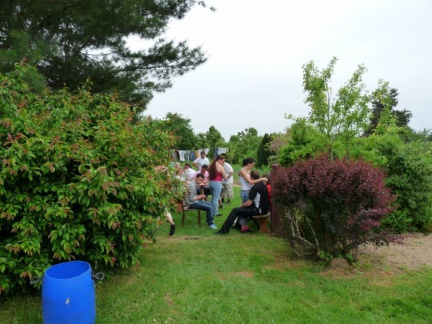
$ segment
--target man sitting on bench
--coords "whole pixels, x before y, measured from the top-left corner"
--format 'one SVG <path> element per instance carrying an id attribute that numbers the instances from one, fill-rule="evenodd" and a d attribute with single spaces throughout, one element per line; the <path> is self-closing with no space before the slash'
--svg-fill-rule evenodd
<path id="1" fill-rule="evenodd" d="M 264 182 L 259 182 L 254 185 L 251 189 L 249 193 L 248 200 L 239 207 L 233 208 L 229 215 L 225 221 L 222 227 L 219 231 L 215 232 L 215 234 L 228 234 L 234 222 L 237 218 L 241 226 L 241 233 L 247 233 L 251 231 L 247 225 L 252 216 L 261 215 L 267 214 L 270 210 L 270 204 L 267 187 Z M 256 179 L 260 178 L 259 172 L 255 170 L 251 172 L 251 178 Z M 255 204 L 254 200 L 258 194 L 260 195 L 258 208 Z"/>

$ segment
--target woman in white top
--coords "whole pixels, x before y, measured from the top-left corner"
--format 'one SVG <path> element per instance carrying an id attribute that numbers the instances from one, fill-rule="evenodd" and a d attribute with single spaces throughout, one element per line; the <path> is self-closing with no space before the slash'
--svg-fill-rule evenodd
<path id="1" fill-rule="evenodd" d="M 241 191 L 240 196 L 242 200 L 242 204 L 248 200 L 249 191 L 253 185 L 262 181 L 267 181 L 267 178 L 263 178 L 252 180 L 250 176 L 250 172 L 253 168 L 255 166 L 255 162 L 253 158 L 245 158 L 242 163 L 242 167 L 239 172 L 238 175 L 241 187 Z"/>

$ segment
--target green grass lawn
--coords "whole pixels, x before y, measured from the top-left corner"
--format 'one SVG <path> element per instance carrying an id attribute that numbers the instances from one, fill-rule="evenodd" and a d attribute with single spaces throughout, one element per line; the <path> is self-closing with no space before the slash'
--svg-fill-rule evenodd
<path id="1" fill-rule="evenodd" d="M 203 216 L 203 226 L 199 229 L 195 214 L 190 213 L 183 228 L 181 226 L 181 214 L 173 213 L 178 228 L 174 237 L 170 238 L 166 235 L 169 230 L 168 224 L 162 225 L 160 238 L 156 244 L 148 244 L 140 257 L 141 266 L 109 276 L 108 280 L 97 285 L 97 323 L 345 323 L 432 323 L 432 270 L 428 268 L 412 271 L 400 271 L 399 275 L 385 270 L 375 271 L 366 259 L 356 268 L 344 273 L 335 272 L 319 264 L 296 259 L 292 254 L 287 243 L 281 239 L 256 233 L 242 234 L 234 230 L 228 235 L 215 235 L 206 225 Z M 26 297 L 0 301 L 0 323 L 42 323 L 40 297 Z M 232 205 L 220 210 L 224 216 L 216 218 L 216 223 L 219 228 L 232 207 L 239 204 L 238 191 L 236 187 L 236 197 Z"/>

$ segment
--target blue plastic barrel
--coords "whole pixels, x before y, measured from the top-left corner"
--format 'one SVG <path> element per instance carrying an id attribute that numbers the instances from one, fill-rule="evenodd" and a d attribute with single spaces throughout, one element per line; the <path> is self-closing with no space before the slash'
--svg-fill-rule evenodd
<path id="1" fill-rule="evenodd" d="M 45 271 L 42 283 L 42 304 L 43 322 L 46 324 L 77 323 L 95 323 L 96 315 L 96 310 L 95 291 L 91 267 L 89 263 L 82 261 L 70 261 L 52 266 Z"/>

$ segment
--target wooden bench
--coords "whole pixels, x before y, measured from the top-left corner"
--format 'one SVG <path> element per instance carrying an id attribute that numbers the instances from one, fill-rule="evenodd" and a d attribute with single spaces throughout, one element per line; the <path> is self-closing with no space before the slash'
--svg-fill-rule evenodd
<path id="1" fill-rule="evenodd" d="M 269 234 L 270 232 L 268 228 L 268 224 L 270 219 L 270 212 L 267 212 L 269 213 L 262 215 L 257 215 L 252 217 L 257 220 L 260 226 L 259 233 L 262 233 Z"/>
<path id="2" fill-rule="evenodd" d="M 191 209 L 187 207 L 184 201 L 182 201 L 181 204 L 181 208 L 183 216 L 182 217 L 182 227 L 184 227 L 185 217 L 186 219 L 186 213 L 189 212 L 197 212 L 198 214 L 198 223 L 201 228 L 201 210 L 195 209 Z"/>

